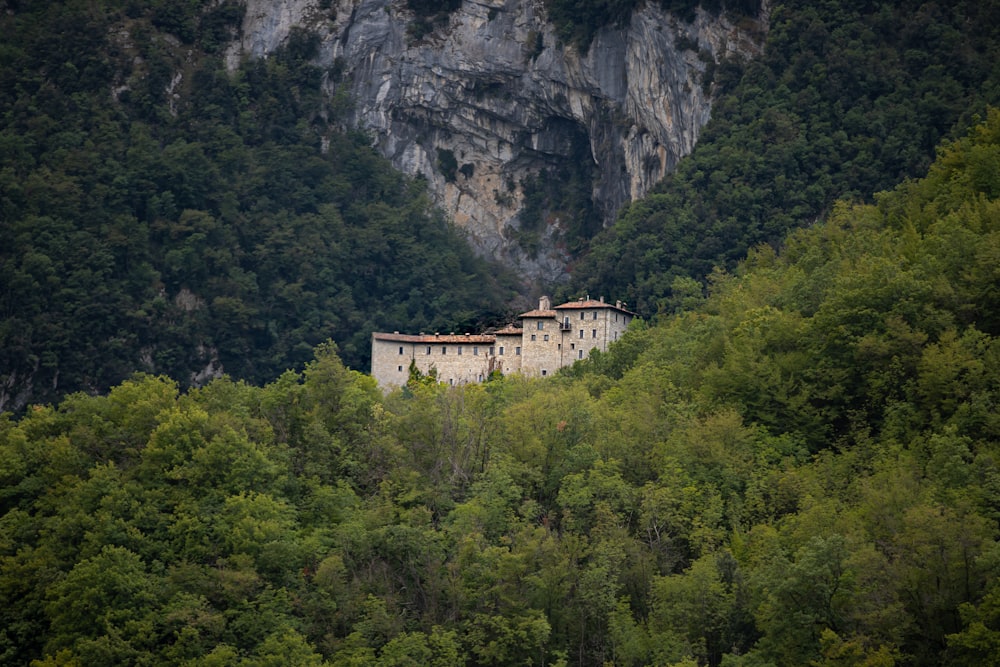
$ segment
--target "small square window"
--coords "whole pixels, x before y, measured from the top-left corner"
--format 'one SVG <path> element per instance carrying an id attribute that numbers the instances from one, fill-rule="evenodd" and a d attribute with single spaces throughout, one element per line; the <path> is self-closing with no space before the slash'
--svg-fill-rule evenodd
<path id="1" fill-rule="evenodd" d="M 398 372 L 402 372 L 403 367 L 400 364 L 397 368 Z"/>
<path id="2" fill-rule="evenodd" d="M 548 334 L 544 334 L 543 339 L 546 342 L 550 341 L 549 340 L 549 336 Z"/>
<path id="3" fill-rule="evenodd" d="M 534 342 L 537 338 L 535 334 L 532 334 L 530 340 Z"/>
<path id="4" fill-rule="evenodd" d="M 543 369 L 541 370 L 541 374 L 543 377 L 547 375 L 547 370 Z"/>
<path id="5" fill-rule="evenodd" d="M 571 343 L 571 350 L 575 350 L 575 343 Z"/>

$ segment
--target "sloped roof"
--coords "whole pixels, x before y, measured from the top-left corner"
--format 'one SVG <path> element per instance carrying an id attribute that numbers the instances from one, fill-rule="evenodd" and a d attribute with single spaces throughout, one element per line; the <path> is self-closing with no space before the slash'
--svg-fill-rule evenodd
<path id="1" fill-rule="evenodd" d="M 635 316 L 636 314 L 622 306 L 616 304 L 598 300 L 588 299 L 568 302 L 554 307 L 558 310 L 585 309 L 592 309 L 609 308 Z"/>
<path id="2" fill-rule="evenodd" d="M 397 342 L 431 344 L 490 344 L 495 342 L 495 336 L 491 334 L 427 334 L 416 335 L 393 333 L 384 333 L 374 332 L 372 335 L 374 340 L 379 340 Z"/>
<path id="3" fill-rule="evenodd" d="M 519 315 L 520 318 L 553 318 L 557 317 L 557 312 L 554 310 L 536 310 L 528 311 Z"/>

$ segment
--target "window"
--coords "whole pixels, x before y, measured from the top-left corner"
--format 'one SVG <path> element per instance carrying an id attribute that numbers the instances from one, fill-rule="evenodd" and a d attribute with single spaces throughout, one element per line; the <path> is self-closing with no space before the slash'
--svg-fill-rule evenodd
<path id="1" fill-rule="evenodd" d="M 530 339 L 532 342 L 536 341 L 536 334 L 532 334 Z"/>
<path id="2" fill-rule="evenodd" d="M 614 321 L 617 322 L 618 320 L 618 315 L 616 312 L 614 316 Z"/>
<path id="3" fill-rule="evenodd" d="M 544 326 L 544 325 L 543 321 L 538 321 L 537 324 L 537 329 L 539 330 L 543 330 Z"/>
<path id="4" fill-rule="evenodd" d="M 592 314 L 592 318 L 593 320 L 597 320 L 598 318 L 598 312 L 596 311 L 595 310 Z"/>
<path id="5" fill-rule="evenodd" d="M 404 349 L 401 345 L 399 348 L 399 354 L 402 355 L 404 354 Z"/>
<path id="6" fill-rule="evenodd" d="M 549 340 L 549 336 L 548 334 L 544 334 L 543 337 L 544 342 L 548 342 Z"/>
<path id="7" fill-rule="evenodd" d="M 547 375 L 547 370 L 543 369 L 541 370 L 541 374 L 543 377 Z"/>
<path id="8" fill-rule="evenodd" d="M 499 355 L 502 356 L 504 355 L 504 346 L 499 346 Z"/>
<path id="9" fill-rule="evenodd" d="M 490 346 L 489 350 L 489 354 L 490 356 L 494 356 L 495 354 L 495 348 L 492 346 Z"/>
<path id="10" fill-rule="evenodd" d="M 597 334 L 597 329 L 593 329 L 592 332 L 592 338 L 595 338 L 596 340 Z"/>
<path id="11" fill-rule="evenodd" d="M 478 346 L 474 346 L 473 349 L 473 354 L 474 356 L 478 356 Z"/>
<path id="12" fill-rule="evenodd" d="M 454 379 L 452 378 L 449 379 L 449 384 L 453 386 L 454 384 Z"/>
<path id="13" fill-rule="evenodd" d="M 583 320 L 585 319 L 585 314 L 586 313 L 582 312 L 580 314 L 580 319 Z"/>
<path id="14" fill-rule="evenodd" d="M 575 343 L 571 343 L 571 350 L 575 350 L 576 349 L 575 347 Z"/>
<path id="15" fill-rule="evenodd" d="M 402 372 L 403 367 L 400 364 L 397 368 L 398 372 Z"/>
<path id="16" fill-rule="evenodd" d="M 557 350 L 560 350 L 561 352 L 561 343 L 557 344 Z"/>
<path id="17" fill-rule="evenodd" d="M 614 340 L 617 340 L 618 338 L 618 331 L 614 332 Z"/>
<path id="18" fill-rule="evenodd" d="M 578 357 L 579 359 L 583 359 L 583 351 L 582 349 L 578 351 Z"/>
<path id="19" fill-rule="evenodd" d="M 584 331 L 585 330 L 581 329 L 579 331 L 579 338 L 582 339 L 584 338 Z"/>
<path id="20" fill-rule="evenodd" d="M 521 346 L 520 348 L 519 346 L 515 348 L 515 352 L 516 356 L 520 356 L 521 354 Z"/>
<path id="21" fill-rule="evenodd" d="M 442 346 L 442 353 L 443 355 L 446 354 L 446 350 L 447 350 L 446 346 Z"/>
<path id="22" fill-rule="evenodd" d="M 431 348 L 432 347 L 428 346 L 426 348 L 426 353 L 427 355 L 431 354 Z"/>
<path id="23" fill-rule="evenodd" d="M 464 354 L 463 353 L 463 349 L 462 346 L 459 346 L 457 350 L 457 354 L 460 355 Z"/>

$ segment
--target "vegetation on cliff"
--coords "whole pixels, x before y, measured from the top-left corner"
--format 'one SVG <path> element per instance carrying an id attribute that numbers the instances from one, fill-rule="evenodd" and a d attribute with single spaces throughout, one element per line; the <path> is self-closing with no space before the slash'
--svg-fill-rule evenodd
<path id="1" fill-rule="evenodd" d="M 312 40 L 299 34 L 277 56 L 225 73 L 218 54 L 240 15 L 237 5 L 73 3 L 11 7 L 0 19 L 0 372 L 5 399 L 32 380 L 36 398 L 85 390 L 0 419 L 0 663 L 39 665 L 704 665 L 729 667 L 989 665 L 1000 653 L 1000 112 L 992 110 L 966 135 L 938 141 L 996 91 L 993 4 L 815 3 L 774 7 L 773 45 L 762 63 L 715 72 L 715 83 L 728 89 L 705 144 L 656 195 L 626 212 L 619 230 L 599 242 L 584 275 L 662 313 L 604 353 L 542 382 L 510 377 L 453 389 L 421 377 L 388 396 L 341 360 L 361 356 L 369 327 L 406 317 L 417 326 L 493 308 L 500 292 L 446 224 L 429 213 L 420 185 L 399 179 L 355 136 L 328 130 L 341 101 L 320 96 L 320 83 L 337 77 L 309 66 Z M 214 354 L 238 377 L 184 386 Z M 171 375 L 131 375 L 136 361 Z"/>
<path id="2" fill-rule="evenodd" d="M 720 94 L 694 152 L 650 194 L 621 212 L 616 224 L 592 240 L 589 253 L 576 265 L 570 290 L 619 295 L 646 315 L 673 307 L 676 278 L 683 297 L 687 277 L 703 281 L 716 266 L 730 268 L 758 243 L 778 244 L 790 229 L 812 224 L 830 211 L 834 200 L 871 201 L 872 195 L 925 171 L 941 138 L 962 133 L 989 104 L 1000 105 L 1000 2 L 857 2 L 788 0 L 771 6 L 770 29 L 763 55 L 742 67 L 728 61 L 711 70 L 708 81 Z"/>
<path id="3" fill-rule="evenodd" d="M 790 236 L 780 252 L 759 248 L 731 274 L 714 273 L 708 298 L 629 334 L 608 352 L 544 382 L 507 378 L 456 389 L 420 379 L 384 398 L 368 377 L 344 368 L 332 345 L 321 345 L 303 372 L 288 371 L 262 389 L 224 378 L 185 393 L 165 377 L 137 376 L 100 398 L 79 394 L 0 424 L 0 660 L 8 664 L 315 665 L 666 665 L 783 666 L 991 664 L 1000 652 L 1000 448 L 1000 305 L 996 288 L 1000 245 L 1000 112 L 995 111 L 967 137 L 944 146 L 927 176 L 879 196 L 872 206 L 840 202 L 826 220 Z"/>
<path id="4" fill-rule="evenodd" d="M 19 409 L 27 400 L 48 401 L 73 391 L 105 391 L 138 369 L 167 374 L 184 383 L 218 370 L 261 383 L 310 359 L 313 346 L 333 337 L 348 365 L 367 368 L 370 331 L 406 323 L 416 330 L 468 326 L 501 310 L 511 291 L 504 270 L 475 259 L 463 237 L 430 208 L 423 183 L 406 181 L 373 153 L 364 137 L 335 129 L 344 99 L 322 93 L 322 82 L 335 83 L 337 73 L 310 65 L 316 39 L 296 33 L 282 51 L 227 73 L 220 52 L 239 25 L 243 9 L 234 1 L 203 8 L 197 3 L 23 3 L 0 15 L 0 283 L 0 409 Z"/>

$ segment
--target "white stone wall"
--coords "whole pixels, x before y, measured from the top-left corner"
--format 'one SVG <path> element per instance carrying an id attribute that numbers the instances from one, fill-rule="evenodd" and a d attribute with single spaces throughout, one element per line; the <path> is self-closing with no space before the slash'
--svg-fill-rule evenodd
<path id="1" fill-rule="evenodd" d="M 507 374 L 521 372 L 522 368 L 522 361 L 524 357 L 522 334 L 503 334 L 496 334 L 497 367 L 502 373 Z"/>
<path id="2" fill-rule="evenodd" d="M 409 343 L 380 340 L 373 337 L 372 350 L 372 375 L 383 389 L 405 384 L 409 376 L 409 365 L 413 355 L 413 345 Z M 398 353 L 401 348 L 403 353 Z"/>
<path id="3" fill-rule="evenodd" d="M 495 343 L 492 336 L 422 335 L 417 336 L 375 333 L 372 340 L 372 375 L 384 389 L 404 385 L 409 377 L 409 366 L 412 361 L 420 372 L 426 375 L 435 370 L 439 381 L 451 384 L 463 384 L 483 381 L 496 364 L 495 353 Z"/>
<path id="4" fill-rule="evenodd" d="M 552 374 L 564 365 L 562 355 L 561 346 L 563 337 L 557 319 L 550 317 L 531 317 L 523 319 L 523 357 L 521 367 L 521 372 L 526 375 L 534 377 L 547 376 Z"/>
<path id="5" fill-rule="evenodd" d="M 634 315 L 621 306 L 591 300 L 567 303 L 550 311 L 547 297 L 542 299 L 539 310 L 522 314 L 522 329 L 509 328 L 493 334 L 479 335 L 439 335 L 373 334 L 372 349 L 372 375 L 383 388 L 402 386 L 408 379 L 411 360 L 424 375 L 436 370 L 438 381 L 453 385 L 484 381 L 494 369 L 506 374 L 519 372 L 532 377 L 545 377 L 581 359 L 586 359 L 594 349 L 604 351 L 622 336 Z"/>

